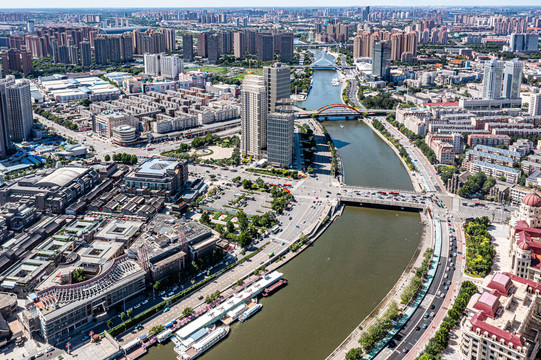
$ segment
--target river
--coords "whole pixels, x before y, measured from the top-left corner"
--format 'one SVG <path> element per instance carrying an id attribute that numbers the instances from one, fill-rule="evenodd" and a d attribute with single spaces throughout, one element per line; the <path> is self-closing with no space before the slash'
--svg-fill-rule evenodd
<path id="1" fill-rule="evenodd" d="M 238 360 L 291 359 L 323 359 L 334 350 L 360 321 L 369 314 L 393 286 L 412 257 L 419 242 L 422 229 L 419 215 L 415 213 L 353 207 L 346 207 L 344 212 L 311 247 L 280 269 L 290 284 L 269 298 L 262 298 L 263 310 L 246 322 L 233 324 L 229 337 L 203 355 L 200 359 L 209 360 L 234 359 Z M 341 155 L 345 170 L 345 180 L 348 184 L 386 187 L 412 190 L 408 174 L 395 154 L 370 128 L 361 122 L 353 121 L 330 121 L 325 124 Z M 330 71 L 315 71 L 314 86 L 303 106 L 307 108 L 317 108 L 332 102 L 340 102 L 340 88 L 331 86 L 330 81 L 337 73 Z M 173 343 L 153 347 L 144 360 L 162 360 L 174 358 Z"/>

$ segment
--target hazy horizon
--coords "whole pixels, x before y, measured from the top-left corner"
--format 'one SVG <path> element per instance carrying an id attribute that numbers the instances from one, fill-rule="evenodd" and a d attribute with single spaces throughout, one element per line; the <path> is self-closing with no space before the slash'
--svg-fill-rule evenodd
<path id="1" fill-rule="evenodd" d="M 435 7 L 442 8 L 465 7 L 485 7 L 492 8 L 503 7 L 507 8 L 528 7 L 541 7 L 539 0 L 524 0 L 517 4 L 509 5 L 509 1 L 485 0 L 463 1 L 459 0 L 450 5 L 448 1 L 433 1 L 428 3 L 422 0 L 404 1 L 399 4 L 391 3 L 387 0 L 377 1 L 339 1 L 330 6 L 327 0 L 313 0 L 309 1 L 305 0 L 298 1 L 293 7 L 289 0 L 277 0 L 271 3 L 267 1 L 250 1 L 248 5 L 246 1 L 236 0 L 225 1 L 221 0 L 209 0 L 196 6 L 191 2 L 185 5 L 177 1 L 169 0 L 155 0 L 151 3 L 155 6 L 149 7 L 149 0 L 96 0 L 89 4 L 83 7 L 74 7 L 72 1 L 62 0 L 51 0 L 44 2 L 41 0 L 22 0 L 23 7 L 8 7 L 0 4 L 0 9 L 5 10 L 56 9 L 131 9 L 135 8 L 154 9 L 160 8 L 167 9 L 196 8 L 271 8 L 275 7 L 286 8 L 324 8 L 373 6 L 394 7 Z"/>

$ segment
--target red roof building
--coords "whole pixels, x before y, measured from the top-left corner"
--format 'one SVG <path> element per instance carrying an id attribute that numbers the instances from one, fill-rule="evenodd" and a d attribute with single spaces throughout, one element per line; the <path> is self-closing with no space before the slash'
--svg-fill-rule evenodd
<path id="1" fill-rule="evenodd" d="M 481 294 L 475 294 L 471 299 L 467 309 L 467 316 L 462 322 L 461 352 L 464 359 L 504 359 L 533 360 L 537 356 L 541 342 L 539 331 L 541 327 L 541 318 L 539 312 L 541 308 L 541 284 L 509 273 L 499 273 L 487 278 L 481 287 Z"/>

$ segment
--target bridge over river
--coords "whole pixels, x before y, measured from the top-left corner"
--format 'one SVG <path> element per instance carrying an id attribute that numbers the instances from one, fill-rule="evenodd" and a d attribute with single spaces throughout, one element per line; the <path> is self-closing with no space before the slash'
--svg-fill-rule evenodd
<path id="1" fill-rule="evenodd" d="M 352 186 L 343 186 L 337 196 L 338 201 L 345 204 L 358 205 L 362 206 L 390 208 L 402 210 L 424 210 L 428 208 L 428 204 L 432 201 L 430 196 L 417 193 L 413 191 L 409 191 L 368 187 Z"/>

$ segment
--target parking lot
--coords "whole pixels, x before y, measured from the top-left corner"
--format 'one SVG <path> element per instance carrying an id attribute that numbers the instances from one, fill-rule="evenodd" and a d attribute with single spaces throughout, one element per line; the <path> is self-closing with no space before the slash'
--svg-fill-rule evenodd
<path id="1" fill-rule="evenodd" d="M 220 185 L 220 189 L 213 195 L 209 195 L 202 204 L 204 206 L 211 209 L 226 212 L 230 212 L 234 213 L 238 210 L 242 210 L 250 216 L 257 215 L 261 215 L 271 210 L 271 203 L 272 199 L 269 193 L 255 190 L 244 190 L 241 185 L 237 187 L 234 184 L 230 186 L 224 185 Z M 227 216 L 222 216 L 216 220 L 222 220 Z"/>

